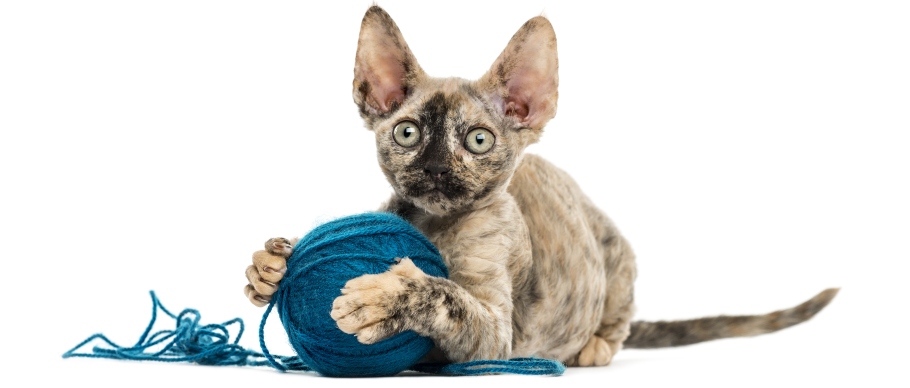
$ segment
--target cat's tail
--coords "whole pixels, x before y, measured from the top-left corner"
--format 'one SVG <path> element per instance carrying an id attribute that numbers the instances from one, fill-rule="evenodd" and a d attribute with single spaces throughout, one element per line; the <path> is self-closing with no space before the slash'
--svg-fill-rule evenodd
<path id="1" fill-rule="evenodd" d="M 716 339 L 751 336 L 773 332 L 801 323 L 811 318 L 828 305 L 838 292 L 840 288 L 831 288 L 823 291 L 809 300 L 795 307 L 762 315 L 742 316 L 720 316 L 678 321 L 665 321 L 651 322 L 637 321 L 631 323 L 631 334 L 623 344 L 623 348 L 657 348 L 687 345 Z"/>

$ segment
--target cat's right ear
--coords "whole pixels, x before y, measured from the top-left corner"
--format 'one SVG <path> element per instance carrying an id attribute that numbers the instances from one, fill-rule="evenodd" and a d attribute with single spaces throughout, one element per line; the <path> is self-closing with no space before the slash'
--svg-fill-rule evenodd
<path id="1" fill-rule="evenodd" d="M 353 89 L 354 102 L 360 107 L 361 113 L 367 115 L 384 115 L 396 110 L 408 95 L 409 90 L 423 74 L 421 69 L 394 21 L 384 10 L 377 6 L 372 6 L 366 13 L 362 22 L 355 62 Z"/>
<path id="2" fill-rule="evenodd" d="M 555 32 L 546 17 L 538 16 L 527 21 L 514 35 L 506 47 L 488 71 L 479 81 L 482 86 L 487 89 L 502 114 L 512 118 L 519 124 L 525 127 L 540 131 L 549 120 L 555 116 L 558 96 L 558 64 Z"/>

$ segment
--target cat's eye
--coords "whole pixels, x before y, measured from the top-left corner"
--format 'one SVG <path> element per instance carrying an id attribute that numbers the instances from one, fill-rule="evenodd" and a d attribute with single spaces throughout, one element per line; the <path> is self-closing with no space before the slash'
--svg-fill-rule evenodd
<path id="1" fill-rule="evenodd" d="M 482 128 L 476 128 L 469 132 L 465 140 L 465 147 L 474 154 L 482 154 L 488 152 L 493 146 L 495 141 L 495 137 L 489 130 Z"/>
<path id="2" fill-rule="evenodd" d="M 393 130 L 393 137 L 396 143 L 404 147 L 412 147 L 418 143 L 421 135 L 418 127 L 416 123 L 409 121 L 403 121 L 395 126 Z"/>

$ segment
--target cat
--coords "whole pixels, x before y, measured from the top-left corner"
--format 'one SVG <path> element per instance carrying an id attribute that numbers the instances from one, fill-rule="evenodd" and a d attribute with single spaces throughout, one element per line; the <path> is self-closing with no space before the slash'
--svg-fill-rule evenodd
<path id="1" fill-rule="evenodd" d="M 335 300 L 331 314 L 340 329 L 367 345 L 409 329 L 434 340 L 439 358 L 453 362 L 533 356 L 557 360 L 571 366 L 607 366 L 620 349 L 677 346 L 721 338 L 756 335 L 783 329 L 811 318 L 831 301 L 838 289 L 829 289 L 796 307 L 759 316 L 715 317 L 673 322 L 633 322 L 633 283 L 636 277 L 635 254 L 614 224 L 585 196 L 571 177 L 539 156 L 522 152 L 527 146 L 538 141 L 544 127 L 557 111 L 558 64 L 555 32 L 546 17 L 530 18 L 516 33 L 485 75 L 475 82 L 457 78 L 431 78 L 423 72 L 392 18 L 379 6 L 371 6 L 363 18 L 354 67 L 353 97 L 366 127 L 375 133 L 378 163 L 395 193 L 379 210 L 397 214 L 416 226 L 440 251 L 450 272 L 449 279 L 427 276 L 405 257 L 385 273 L 358 277 L 348 282 Z M 257 251 L 245 273 L 249 282 L 244 291 L 251 302 L 261 307 L 268 302 L 285 270 L 285 261 L 297 240 L 268 239 L 265 250 Z"/>

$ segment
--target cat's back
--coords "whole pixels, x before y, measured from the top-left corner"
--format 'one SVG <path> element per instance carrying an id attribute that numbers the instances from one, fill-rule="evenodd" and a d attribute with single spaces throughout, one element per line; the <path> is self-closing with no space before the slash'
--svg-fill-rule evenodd
<path id="1" fill-rule="evenodd" d="M 535 198 L 540 199 L 553 195 L 574 197 L 578 194 L 583 194 L 575 181 L 564 171 L 538 155 L 526 153 L 519 164 L 508 189 L 509 193 L 518 200 Z M 547 193 L 540 193 L 541 188 L 549 188 Z"/>
<path id="2" fill-rule="evenodd" d="M 525 154 L 519 164 L 508 188 L 508 192 L 515 198 L 526 218 L 532 217 L 531 221 L 536 224 L 544 218 L 548 221 L 560 220 L 573 224 L 577 222 L 587 224 L 595 229 L 596 235 L 603 231 L 597 225 L 613 228 L 612 222 L 595 206 L 569 174 L 536 154 Z"/>

